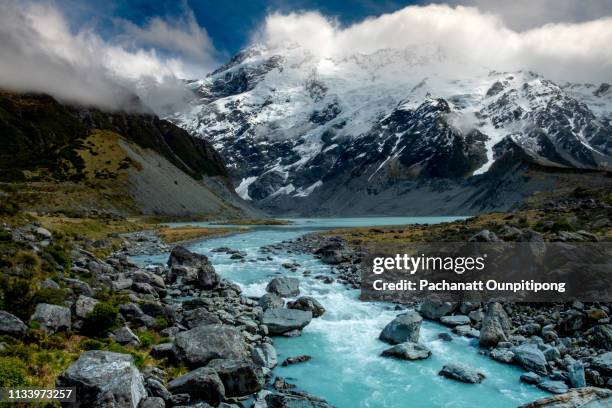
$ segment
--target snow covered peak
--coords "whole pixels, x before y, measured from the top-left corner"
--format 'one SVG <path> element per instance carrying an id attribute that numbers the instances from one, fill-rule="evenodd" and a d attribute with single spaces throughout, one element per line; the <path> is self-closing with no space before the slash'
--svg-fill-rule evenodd
<path id="1" fill-rule="evenodd" d="M 505 141 L 511 141 L 536 161 L 549 165 L 595 168 L 608 167 L 612 150 L 612 92 L 607 84 L 597 86 L 570 84 L 560 85 L 530 71 L 506 72 L 464 69 L 448 59 L 442 47 L 428 44 L 402 49 L 382 49 L 370 54 L 348 54 L 340 58 L 320 57 L 295 44 L 285 44 L 272 48 L 257 43 L 244 50 L 205 78 L 186 82 L 196 96 L 189 110 L 170 119 L 195 135 L 210 140 L 223 155 L 234 175 L 239 192 L 244 198 L 259 201 L 289 197 L 302 199 L 336 187 L 340 181 L 362 177 L 365 184 L 394 177 L 459 178 L 487 172 L 504 151 Z"/>

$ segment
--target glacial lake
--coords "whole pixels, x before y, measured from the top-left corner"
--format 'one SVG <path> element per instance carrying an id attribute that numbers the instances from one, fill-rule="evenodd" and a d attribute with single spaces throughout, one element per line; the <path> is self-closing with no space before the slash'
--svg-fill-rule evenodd
<path id="1" fill-rule="evenodd" d="M 305 354 L 313 356 L 309 362 L 274 369 L 274 374 L 298 385 L 299 389 L 323 398 L 338 408 L 368 407 L 372 408 L 427 407 L 469 408 L 478 407 L 513 407 L 550 395 L 532 385 L 521 383 L 519 377 L 524 371 L 516 366 L 500 363 L 479 354 L 477 340 L 456 336 L 445 326 L 425 320 L 421 329 L 421 340 L 433 353 L 429 359 L 411 362 L 380 357 L 380 352 L 390 346 L 378 340 L 379 333 L 399 312 L 394 310 L 394 306 L 386 303 L 360 302 L 358 290 L 348 288 L 340 283 L 324 284 L 312 277 L 321 274 L 331 274 L 331 268 L 309 254 L 287 254 L 282 251 L 271 260 L 251 262 L 230 261 L 228 254 L 211 252 L 215 248 L 225 246 L 247 252 L 247 260 L 261 258 L 260 247 L 296 238 L 306 233 L 333 228 L 436 223 L 452 221 L 462 217 L 373 217 L 369 218 L 350 218 L 292 219 L 292 224 L 277 226 L 256 226 L 249 232 L 192 243 L 188 246 L 190 250 L 207 255 L 220 275 L 239 284 L 247 296 L 262 296 L 268 282 L 275 276 L 292 276 L 300 278 L 301 295 L 313 296 L 321 302 L 327 311 L 323 316 L 312 320 L 299 338 L 274 337 L 274 344 L 278 353 L 279 364 L 287 357 Z M 438 376 L 438 371 L 448 362 L 466 363 L 483 371 L 487 378 L 480 384 L 464 384 Z M 153 255 L 133 257 L 134 261 L 144 264 L 167 262 L 168 252 Z M 292 272 L 281 266 L 288 262 L 295 262 L 301 265 L 297 272 Z M 437 337 L 442 331 L 451 334 L 452 341 L 441 341 Z M 303 270 L 311 270 L 310 277 L 302 277 Z M 197 225 L 210 225 L 192 222 L 182 224 Z"/>

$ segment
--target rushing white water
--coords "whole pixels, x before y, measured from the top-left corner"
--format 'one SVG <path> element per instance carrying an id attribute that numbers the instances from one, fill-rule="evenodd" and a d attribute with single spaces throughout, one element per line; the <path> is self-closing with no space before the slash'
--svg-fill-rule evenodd
<path id="1" fill-rule="evenodd" d="M 298 237 L 306 232 L 336 227 L 387 225 L 397 225 L 413 223 L 438 223 L 452 220 L 444 217 L 421 217 L 407 218 L 387 217 L 389 218 L 299 219 L 292 225 L 256 228 L 251 232 L 198 242 L 189 246 L 190 250 L 208 255 L 219 274 L 241 285 L 246 295 L 264 295 L 266 285 L 272 277 L 282 275 L 300 277 L 301 295 L 311 295 L 320 301 L 327 310 L 322 317 L 314 319 L 303 331 L 302 336 L 295 338 L 276 337 L 275 342 L 280 361 L 287 357 L 304 354 L 313 356 L 309 362 L 275 369 L 275 374 L 299 385 L 300 389 L 321 397 L 339 408 L 368 407 L 376 408 L 415 407 L 513 407 L 544 396 L 544 391 L 518 381 L 522 370 L 514 366 L 499 363 L 479 354 L 477 341 L 453 335 L 451 343 L 436 339 L 439 332 L 450 332 L 448 328 L 432 322 L 424 322 L 421 332 L 421 342 L 432 350 L 432 356 L 426 360 L 411 362 L 380 357 L 381 351 L 389 346 L 377 339 L 383 327 L 399 313 L 391 304 L 361 302 L 358 298 L 359 292 L 337 283 L 325 284 L 313 277 L 319 274 L 331 274 L 330 267 L 308 254 L 280 253 L 265 261 L 258 249 L 263 246 Z M 463 384 L 437 376 L 438 372 L 446 362 L 462 362 L 481 369 L 487 377 L 482 384 Z M 248 255 L 245 262 L 230 260 L 227 254 L 210 252 L 221 245 L 245 251 Z M 158 254 L 153 256 L 135 257 L 136 262 L 166 262 L 168 254 Z M 301 265 L 297 272 L 292 272 L 281 266 L 287 262 L 296 262 Z M 309 277 L 301 276 L 304 270 L 312 271 Z"/>

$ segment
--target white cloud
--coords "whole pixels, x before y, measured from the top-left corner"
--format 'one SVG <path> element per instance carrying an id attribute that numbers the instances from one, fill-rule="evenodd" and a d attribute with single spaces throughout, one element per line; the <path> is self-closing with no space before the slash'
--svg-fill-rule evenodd
<path id="1" fill-rule="evenodd" d="M 214 60 L 216 52 L 212 42 L 205 29 L 199 26 L 192 11 L 187 9 L 184 18 L 172 19 L 167 21 L 157 17 L 150 19 L 145 27 L 140 27 L 129 21 L 121 19 L 116 20 L 118 25 L 122 27 L 124 31 L 123 40 L 130 43 L 152 46 L 175 52 L 179 52 L 203 62 L 208 63 Z"/>
<path id="2" fill-rule="evenodd" d="M 154 49 L 134 48 L 106 41 L 90 29 L 85 28 L 75 33 L 71 32 L 67 21 L 58 9 L 48 4 L 12 2 L 0 4 L 0 87 L 12 90 L 41 92 L 48 93 L 63 101 L 85 104 L 110 109 L 134 109 L 134 95 L 138 95 L 145 104 L 159 113 L 166 113 L 184 103 L 189 94 L 179 83 L 178 78 L 204 74 L 185 58 L 163 57 Z"/>
<path id="3" fill-rule="evenodd" d="M 404 48 L 425 43 L 439 44 L 451 60 L 464 67 L 484 67 L 501 70 L 531 69 L 556 80 L 610 80 L 612 69 L 612 17 L 605 17 L 587 22 L 550 24 L 524 31 L 518 31 L 508 28 L 501 17 L 492 13 L 485 13 L 473 7 L 438 5 L 423 6 L 410 6 L 396 12 L 365 20 L 347 27 L 341 27 L 336 21 L 328 19 L 316 12 L 284 15 L 274 14 L 268 16 L 256 38 L 272 47 L 289 42 L 298 43 L 320 57 L 339 57 L 353 53 L 369 53 L 386 48 Z"/>

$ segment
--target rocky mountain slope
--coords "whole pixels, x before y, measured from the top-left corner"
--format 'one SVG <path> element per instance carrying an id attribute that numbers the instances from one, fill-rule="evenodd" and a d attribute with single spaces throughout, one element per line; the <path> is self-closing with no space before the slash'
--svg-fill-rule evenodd
<path id="1" fill-rule="evenodd" d="M 116 214 L 160 214 L 164 215 L 237 217 L 252 213 L 250 209 L 235 193 L 229 179 L 227 170 L 220 156 L 208 142 L 193 137 L 173 124 L 148 114 L 107 113 L 96 110 L 62 105 L 52 98 L 44 95 L 27 95 L 4 92 L 0 94 L 0 132 L 3 142 L 0 152 L 0 182 L 27 208 L 53 212 L 58 211 L 78 213 L 105 212 Z"/>
<path id="2" fill-rule="evenodd" d="M 442 47 L 426 45 L 402 50 L 384 49 L 368 55 L 358 54 L 336 59 L 320 57 L 298 46 L 288 45 L 273 49 L 260 45 L 249 47 L 204 79 L 186 82 L 196 95 L 188 112 L 178 113 L 169 119 L 194 135 L 210 141 L 226 160 L 238 194 L 271 211 L 307 214 L 378 214 L 471 213 L 489 209 L 504 209 L 536 189 L 553 188 L 554 182 L 525 175 L 529 170 L 546 168 L 608 170 L 612 160 L 612 92 L 608 84 L 559 84 L 531 72 L 501 72 L 463 67 L 447 58 Z"/>

